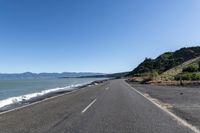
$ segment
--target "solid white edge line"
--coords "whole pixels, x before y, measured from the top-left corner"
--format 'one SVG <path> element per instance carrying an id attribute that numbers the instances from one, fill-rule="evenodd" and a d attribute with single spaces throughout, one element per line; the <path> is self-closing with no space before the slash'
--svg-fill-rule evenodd
<path id="1" fill-rule="evenodd" d="M 82 113 L 82 114 L 86 112 L 96 101 L 98 99 L 93 100 L 81 113 Z"/>
<path id="2" fill-rule="evenodd" d="M 75 90 L 74 90 L 70 92 L 67 92 L 63 94 L 57 95 L 52 97 L 46 98 L 40 101 L 34 102 L 30 104 L 29 104 L 19 107 L 6 111 L 0 112 L 0 116 L 1 115 L 11 112 L 22 109 L 27 107 L 41 103 L 46 101 L 52 99 L 62 96 L 70 94 L 75 92 L 79 90 L 79 89 Z"/>
<path id="3" fill-rule="evenodd" d="M 200 133 L 200 130 L 196 127 L 192 125 L 178 116 L 174 114 L 167 109 L 162 107 L 162 106 L 155 102 L 151 99 L 147 97 L 143 94 L 134 88 L 129 84 L 126 82 L 125 82 L 130 88 L 142 96 L 155 105 L 162 110 L 168 114 L 172 117 L 179 123 L 190 129 L 194 132 L 196 133 Z"/>

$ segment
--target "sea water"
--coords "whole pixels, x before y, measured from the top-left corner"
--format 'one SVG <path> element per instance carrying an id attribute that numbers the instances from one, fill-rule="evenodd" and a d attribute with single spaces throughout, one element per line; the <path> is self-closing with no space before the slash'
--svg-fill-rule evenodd
<path id="1" fill-rule="evenodd" d="M 43 79 L 15 80 L 0 80 L 0 108 L 1 108 L 8 105 L 23 101 L 24 100 L 28 100 L 32 98 L 40 96 L 53 92 L 66 91 L 75 89 L 76 87 L 84 85 L 92 82 L 97 80 L 101 80 L 104 78 L 64 78 L 62 79 Z"/>

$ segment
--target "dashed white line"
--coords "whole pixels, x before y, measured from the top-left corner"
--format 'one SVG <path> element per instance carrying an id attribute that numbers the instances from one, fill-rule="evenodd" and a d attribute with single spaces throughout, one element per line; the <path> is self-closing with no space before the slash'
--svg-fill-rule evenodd
<path id="1" fill-rule="evenodd" d="M 82 114 L 86 112 L 96 101 L 98 99 L 93 100 L 81 113 L 82 113 Z"/>
<path id="2" fill-rule="evenodd" d="M 108 87 L 106 88 L 105 89 L 105 90 L 109 90 L 109 87 Z"/>

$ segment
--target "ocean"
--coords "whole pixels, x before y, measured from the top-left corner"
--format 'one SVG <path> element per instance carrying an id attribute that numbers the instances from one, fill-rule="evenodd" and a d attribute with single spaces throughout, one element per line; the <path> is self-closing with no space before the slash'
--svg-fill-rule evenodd
<path id="1" fill-rule="evenodd" d="M 91 83 L 92 82 L 98 80 L 102 80 L 106 78 L 64 78 L 62 79 L 40 79 L 12 80 L 0 80 L 0 108 L 2 108 L 6 106 L 27 100 L 50 93 L 54 92 L 65 91 L 70 91 L 80 86 Z"/>

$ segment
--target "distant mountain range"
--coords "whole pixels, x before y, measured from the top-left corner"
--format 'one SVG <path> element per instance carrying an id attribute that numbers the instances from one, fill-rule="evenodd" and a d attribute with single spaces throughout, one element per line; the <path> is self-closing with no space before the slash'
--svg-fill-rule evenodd
<path id="1" fill-rule="evenodd" d="M 6 74 L 0 73 L 0 80 L 10 80 L 25 79 L 48 79 L 57 78 L 61 78 L 63 77 L 68 78 L 73 77 L 71 78 L 80 77 L 87 76 L 102 75 L 106 75 L 102 73 L 83 72 L 78 73 L 74 72 L 70 72 L 56 73 L 40 73 L 36 74 L 38 73 L 24 72 L 26 73 L 9 74 Z"/>
<path id="2" fill-rule="evenodd" d="M 120 72 L 120 73 L 106 74 L 99 75 L 85 76 L 81 76 L 81 78 L 119 78 L 124 77 L 131 72 Z"/>

